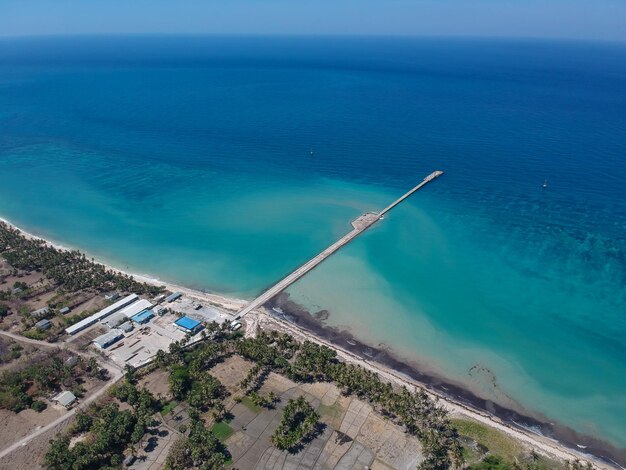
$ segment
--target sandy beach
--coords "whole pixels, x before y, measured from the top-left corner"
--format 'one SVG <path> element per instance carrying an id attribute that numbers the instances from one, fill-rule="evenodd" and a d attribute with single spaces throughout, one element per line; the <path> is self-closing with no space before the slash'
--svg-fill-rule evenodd
<path id="1" fill-rule="evenodd" d="M 322 322 L 290 300 L 287 294 L 281 294 L 269 302 L 268 308 L 256 313 L 259 324 L 263 327 L 283 330 L 298 338 L 313 340 L 336 350 L 342 360 L 351 361 L 376 372 L 386 379 L 398 385 L 413 389 L 419 386 L 437 399 L 454 415 L 473 419 L 493 427 L 549 456 L 571 460 L 575 458 L 592 462 L 600 468 L 625 468 L 614 460 L 626 458 L 625 452 L 600 439 L 582 435 L 569 428 L 550 421 L 541 415 L 524 410 L 507 408 L 478 396 L 464 386 L 432 373 L 425 373 L 409 361 L 396 355 L 391 348 L 380 349 L 364 343 L 347 331 L 340 331 L 324 326 Z"/>
<path id="2" fill-rule="evenodd" d="M 616 448 L 601 440 L 579 435 L 570 429 L 504 408 L 492 403 L 489 412 L 481 407 L 481 399 L 459 385 L 435 376 L 425 374 L 403 362 L 390 351 L 378 350 L 358 341 L 347 332 L 340 332 L 324 327 L 323 323 L 289 300 L 287 294 L 281 294 L 263 306 L 246 315 L 247 335 L 254 335 L 260 329 L 271 329 L 286 332 L 300 340 L 307 339 L 327 346 L 335 350 L 341 360 L 354 363 L 379 374 L 381 378 L 412 390 L 419 387 L 438 400 L 452 415 L 472 419 L 492 427 L 530 447 L 540 454 L 563 460 L 578 459 L 591 462 L 599 468 L 625 468 L 614 461 L 626 461 L 626 450 Z M 246 300 L 236 299 L 192 289 L 145 275 L 130 273 L 104 263 L 96 258 L 97 262 L 114 271 L 133 276 L 136 280 L 164 287 L 171 291 L 177 291 L 229 312 L 237 312 L 247 304 Z M 6 219 L 0 218 L 5 223 L 20 231 L 26 237 L 41 240 L 58 249 L 81 249 L 55 243 L 21 229 Z M 540 429 L 544 435 L 530 431 L 531 427 Z M 525 426 L 516 426 L 513 421 L 522 422 Z M 580 451 L 574 449 L 575 445 L 581 447 Z M 364 349 L 372 352 L 364 355 Z M 440 388 L 443 384 L 445 391 Z"/>

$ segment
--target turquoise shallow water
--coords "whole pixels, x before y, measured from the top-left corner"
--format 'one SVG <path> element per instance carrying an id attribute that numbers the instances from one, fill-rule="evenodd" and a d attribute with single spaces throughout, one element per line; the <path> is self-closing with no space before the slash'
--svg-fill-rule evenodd
<path id="1" fill-rule="evenodd" d="M 626 315 L 626 192 L 626 47 L 610 44 L 384 39 L 154 38 L 21 39 L 0 41 L 0 215 L 40 235 L 83 249 L 122 268 L 203 289 L 249 299 L 338 238 L 361 212 L 381 208 L 436 168 L 447 174 L 390 213 L 383 222 L 288 290 L 293 297 L 308 307 L 329 309 L 329 325 L 344 327 L 373 344 L 385 343 L 400 354 L 506 405 L 514 403 L 626 448 Z M 475 372 L 475 364 L 492 372 Z"/>

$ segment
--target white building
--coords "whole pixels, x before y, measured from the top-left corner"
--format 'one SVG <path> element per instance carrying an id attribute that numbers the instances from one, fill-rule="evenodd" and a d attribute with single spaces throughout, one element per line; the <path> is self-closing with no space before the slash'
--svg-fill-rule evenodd
<path id="1" fill-rule="evenodd" d="M 120 311 L 122 313 L 128 318 L 129 318 L 143 311 L 144 310 L 151 309 L 152 305 L 148 300 L 142 299 L 132 304 Z"/>
<path id="2" fill-rule="evenodd" d="M 124 337 L 122 330 L 118 329 L 114 329 L 94 339 L 93 342 L 95 345 L 101 349 L 105 349 L 116 342 Z"/>
<path id="3" fill-rule="evenodd" d="M 75 395 L 72 392 L 68 391 L 63 391 L 53 398 L 53 400 L 66 408 L 69 408 L 77 399 Z"/>
<path id="4" fill-rule="evenodd" d="M 69 327 L 65 330 L 69 335 L 73 335 L 85 329 L 104 318 L 136 301 L 139 297 L 135 294 L 131 294 L 117 302 L 86 318 Z"/>

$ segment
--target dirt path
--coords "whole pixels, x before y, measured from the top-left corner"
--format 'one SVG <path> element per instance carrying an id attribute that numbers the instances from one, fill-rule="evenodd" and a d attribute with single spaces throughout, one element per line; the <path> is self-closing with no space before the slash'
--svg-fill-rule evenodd
<path id="1" fill-rule="evenodd" d="M 27 338 L 23 336 L 18 335 L 4 331 L 0 331 L 0 335 L 4 336 L 19 342 L 26 343 L 50 349 L 58 348 L 62 348 L 61 344 L 50 343 L 43 341 L 35 340 Z"/>
<path id="2" fill-rule="evenodd" d="M 123 375 L 123 373 L 107 364 L 103 366 L 108 370 L 111 375 L 111 379 L 99 390 L 89 397 L 82 401 L 80 405 L 74 408 L 64 415 L 58 418 L 47 425 L 40 428 L 11 445 L 0 452 L 0 459 L 5 457 L 18 448 L 26 445 L 34 439 L 62 423 L 74 415 L 80 410 L 84 408 L 107 392 L 109 386 L 117 382 Z"/>
<path id="3" fill-rule="evenodd" d="M 81 401 L 80 405 L 75 407 L 67 413 L 48 424 L 34 431 L 1 451 L 0 452 L 0 460 L 19 448 L 25 446 L 34 439 L 43 434 L 56 427 L 73 416 L 80 410 L 84 408 L 107 392 L 108 387 L 115 383 L 123 377 L 123 373 L 119 368 L 108 363 L 101 364 L 109 373 L 111 378 L 97 391 L 92 395 Z M 9 333 L 0 331 L 0 335 L 19 341 L 47 348 L 58 348 L 61 346 L 41 341 L 33 340 Z"/>

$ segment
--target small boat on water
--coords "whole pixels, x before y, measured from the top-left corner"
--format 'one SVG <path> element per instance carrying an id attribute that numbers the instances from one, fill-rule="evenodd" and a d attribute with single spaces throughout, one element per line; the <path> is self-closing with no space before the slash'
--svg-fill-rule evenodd
<path id="1" fill-rule="evenodd" d="M 545 181 L 544 179 L 543 188 L 547 188 L 548 187 L 547 178 Z"/>
<path id="2" fill-rule="evenodd" d="M 310 156 L 313 156 L 314 154 L 314 152 L 312 148 L 310 151 Z"/>

